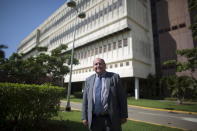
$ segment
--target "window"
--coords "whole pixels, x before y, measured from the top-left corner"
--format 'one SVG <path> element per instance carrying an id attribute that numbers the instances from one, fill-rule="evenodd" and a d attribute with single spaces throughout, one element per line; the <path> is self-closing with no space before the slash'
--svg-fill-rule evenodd
<path id="1" fill-rule="evenodd" d="M 169 32 L 171 30 L 170 27 L 168 27 L 164 29 L 165 32 Z"/>
<path id="2" fill-rule="evenodd" d="M 123 45 L 124 47 L 129 45 L 128 44 L 127 38 L 126 38 L 124 39 L 123 40 Z"/>
<path id="3" fill-rule="evenodd" d="M 83 59 L 83 52 L 81 52 L 81 59 Z"/>
<path id="4" fill-rule="evenodd" d="M 84 58 L 86 58 L 87 54 L 86 50 L 84 53 Z"/>
<path id="5" fill-rule="evenodd" d="M 174 30 L 178 29 L 178 26 L 172 26 L 172 30 Z"/>
<path id="6" fill-rule="evenodd" d="M 103 52 L 106 52 L 106 45 L 104 45 L 103 48 Z"/>
<path id="7" fill-rule="evenodd" d="M 118 48 L 122 48 L 122 41 L 120 39 L 118 42 Z"/>
<path id="8" fill-rule="evenodd" d="M 92 57 L 94 54 L 94 49 L 92 49 L 91 54 Z"/>
<path id="9" fill-rule="evenodd" d="M 113 49 L 116 49 L 116 42 L 113 42 Z"/>
<path id="10" fill-rule="evenodd" d="M 126 66 L 129 66 L 129 62 L 126 62 Z"/>
<path id="11" fill-rule="evenodd" d="M 99 54 L 98 53 L 98 48 L 95 48 L 95 55 Z"/>
<path id="12" fill-rule="evenodd" d="M 104 9 L 104 14 L 107 14 L 107 8 Z"/>
<path id="13" fill-rule="evenodd" d="M 99 53 L 102 53 L 102 46 L 100 46 L 99 49 Z"/>
<path id="14" fill-rule="evenodd" d="M 184 23 L 180 24 L 179 25 L 180 28 L 186 27 L 186 24 Z"/>
<path id="15" fill-rule="evenodd" d="M 90 51 L 89 49 L 87 52 L 87 57 L 91 56 Z"/>
<path id="16" fill-rule="evenodd" d="M 120 63 L 120 67 L 124 66 L 123 65 L 123 63 Z"/>
<path id="17" fill-rule="evenodd" d="M 108 46 L 108 51 L 111 51 L 111 43 L 109 43 Z"/>
<path id="18" fill-rule="evenodd" d="M 115 64 L 115 68 L 117 68 L 117 64 Z"/>

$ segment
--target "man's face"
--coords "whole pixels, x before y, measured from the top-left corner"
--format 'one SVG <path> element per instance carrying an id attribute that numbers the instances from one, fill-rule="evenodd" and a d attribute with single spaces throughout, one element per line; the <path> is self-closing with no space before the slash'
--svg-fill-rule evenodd
<path id="1" fill-rule="evenodd" d="M 93 67 L 94 71 L 98 74 L 100 74 L 104 72 L 105 72 L 106 66 L 105 62 L 101 59 L 97 58 L 98 59 L 95 59 L 93 63 Z"/>

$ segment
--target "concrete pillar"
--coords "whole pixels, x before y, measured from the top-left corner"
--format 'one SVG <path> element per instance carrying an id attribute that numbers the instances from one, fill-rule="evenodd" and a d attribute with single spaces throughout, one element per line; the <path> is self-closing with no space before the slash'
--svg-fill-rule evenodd
<path id="1" fill-rule="evenodd" d="M 83 81 L 82 84 L 82 93 L 83 93 L 85 86 L 85 81 Z"/>
<path id="2" fill-rule="evenodd" d="M 139 78 L 136 78 L 135 76 L 135 99 L 138 100 L 139 98 Z"/>

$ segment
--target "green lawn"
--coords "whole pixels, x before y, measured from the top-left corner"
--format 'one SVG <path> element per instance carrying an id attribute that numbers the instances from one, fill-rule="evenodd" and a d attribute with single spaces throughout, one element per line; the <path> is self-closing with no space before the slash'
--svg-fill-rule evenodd
<path id="1" fill-rule="evenodd" d="M 132 97 L 128 97 L 128 103 L 129 105 L 133 105 L 147 107 L 163 109 L 176 110 L 182 111 L 197 112 L 197 102 L 188 102 L 188 101 L 183 103 L 182 105 L 179 105 L 175 102 L 177 101 L 169 101 L 159 100 L 143 99 L 136 100 Z M 82 99 L 78 98 L 75 97 L 71 95 L 71 101 L 76 102 L 82 102 Z M 64 100 L 66 100 L 65 98 Z"/>
<path id="2" fill-rule="evenodd" d="M 180 105 L 176 103 L 178 102 L 174 101 L 168 101 L 158 100 L 142 99 L 136 100 L 133 98 L 129 97 L 128 100 L 128 104 L 131 105 L 141 106 L 155 108 L 166 109 L 175 110 L 186 111 L 193 112 L 197 112 L 197 103 L 193 102 L 186 102 Z"/>
<path id="3" fill-rule="evenodd" d="M 57 130 L 63 130 L 63 127 L 65 131 L 87 131 L 87 128 L 83 126 L 83 124 L 81 122 L 81 112 L 77 111 L 72 111 L 70 112 L 59 112 L 59 113 L 58 117 L 54 117 L 53 120 L 54 121 L 56 121 L 56 125 L 60 125 L 58 127 L 59 129 Z M 149 124 L 141 122 L 131 121 L 130 120 L 125 124 L 123 126 L 123 131 L 182 131 L 182 130 L 174 128 L 172 128 L 161 126 Z M 59 120 L 59 124 L 57 124 L 58 122 Z"/>

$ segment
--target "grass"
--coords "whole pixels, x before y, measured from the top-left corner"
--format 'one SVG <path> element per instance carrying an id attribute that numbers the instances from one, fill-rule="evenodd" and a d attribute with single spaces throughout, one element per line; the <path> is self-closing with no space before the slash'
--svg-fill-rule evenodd
<path id="1" fill-rule="evenodd" d="M 65 131 L 85 131 L 89 130 L 81 123 L 81 112 L 77 111 L 73 111 L 69 112 L 59 112 L 59 114 L 58 116 L 53 118 L 54 121 L 59 121 L 59 130 L 61 131 L 60 127 L 61 128 L 64 128 Z M 163 126 L 154 125 L 141 122 L 132 121 L 128 120 L 128 122 L 122 126 L 123 130 L 124 131 L 182 131 L 182 130 L 174 128 L 171 128 Z"/>
<path id="2" fill-rule="evenodd" d="M 180 105 L 179 103 L 178 105 L 176 101 L 157 100 L 143 99 L 135 100 L 134 98 L 130 97 L 128 99 L 128 104 L 131 105 L 141 106 L 155 108 L 163 109 L 176 110 L 182 111 L 197 112 L 197 103 L 195 102 L 186 102 Z"/>
<path id="3" fill-rule="evenodd" d="M 16 124 L 8 122 L 6 125 L 1 125 L 0 123 L 0 130 L 3 131 L 13 130 L 20 131 L 62 131 L 88 131 L 88 128 L 83 125 L 81 119 L 81 112 L 79 111 L 75 111 L 67 112 L 59 111 L 57 116 L 54 117 L 49 120 L 45 121 L 41 121 L 32 126 L 31 121 L 24 121 L 19 124 L 16 125 Z M 123 131 L 182 131 L 181 129 L 173 128 L 162 126 L 151 124 L 146 123 L 137 121 L 134 121 L 128 120 L 127 123 L 122 126 Z"/>
<path id="4" fill-rule="evenodd" d="M 159 100 L 143 99 L 136 100 L 132 97 L 128 97 L 128 104 L 131 105 L 147 107 L 163 109 L 175 110 L 184 111 L 193 112 L 197 112 L 197 102 L 188 102 L 188 101 L 183 103 L 183 104 L 180 105 L 176 103 L 176 101 L 163 100 Z M 71 95 L 71 101 L 76 102 L 80 102 L 81 104 L 82 100 L 82 99 L 74 97 L 75 96 Z M 64 100 L 66 100 L 65 98 Z"/>

